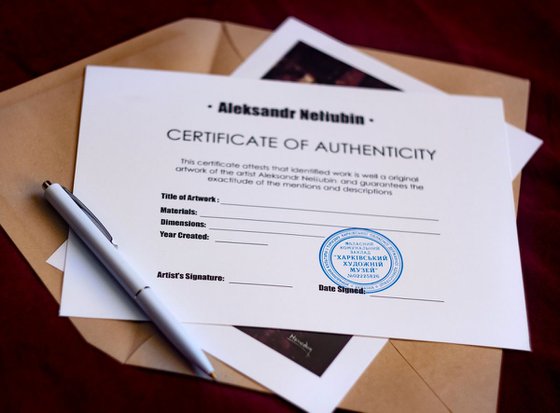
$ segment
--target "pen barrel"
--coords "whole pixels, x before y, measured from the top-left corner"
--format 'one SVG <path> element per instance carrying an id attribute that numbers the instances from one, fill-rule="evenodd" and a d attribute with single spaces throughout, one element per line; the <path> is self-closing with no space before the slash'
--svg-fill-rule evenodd
<path id="1" fill-rule="evenodd" d="M 129 295 L 133 296 L 147 285 L 145 281 L 128 262 L 124 259 L 122 255 L 117 249 L 105 236 L 86 214 L 70 197 L 63 187 L 55 183 L 46 188 L 44 192 L 44 197 L 64 219 L 70 227 L 89 249 L 126 291 Z"/>
<path id="2" fill-rule="evenodd" d="M 214 370 L 210 362 L 189 334 L 186 326 L 181 324 L 174 315 L 136 271 L 123 257 L 116 248 L 98 227 L 62 186 L 50 183 L 45 189 L 44 195 L 47 200 L 62 217 L 76 234 L 125 290 L 147 316 L 179 351 L 195 366 L 201 369 L 207 374 L 212 375 Z"/>
<path id="3" fill-rule="evenodd" d="M 211 375 L 214 369 L 204 353 L 195 342 L 190 334 L 186 325 L 180 323 L 168 308 L 158 297 L 151 288 L 147 287 L 135 296 L 136 301 L 140 307 L 166 337 L 179 351 L 184 356 L 207 374 Z"/>

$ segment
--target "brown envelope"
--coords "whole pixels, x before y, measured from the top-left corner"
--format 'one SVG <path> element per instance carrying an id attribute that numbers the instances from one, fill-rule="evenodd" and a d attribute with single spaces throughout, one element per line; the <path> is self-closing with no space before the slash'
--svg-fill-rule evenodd
<path id="1" fill-rule="evenodd" d="M 42 199 L 40 184 L 46 177 L 72 188 L 83 80 L 83 69 L 86 64 L 123 66 L 222 74 L 229 74 L 268 36 L 268 31 L 227 23 L 198 19 L 185 19 L 153 31 L 0 94 L 0 128 L 2 135 L 0 156 L 0 223 L 58 302 L 61 295 L 62 273 L 44 262 L 67 236 L 67 227 Z M 345 408 L 363 411 L 492 411 L 496 409 L 501 359 L 501 350 L 448 344 L 390 340 L 340 405 Z M 364 51 L 414 76 L 450 93 L 501 96 L 505 102 L 506 117 L 510 123 L 524 129 L 528 103 L 529 83 L 525 80 L 481 70 L 377 51 Z M 72 322 L 88 342 L 123 363 L 169 371 L 191 374 L 189 368 L 148 323 L 73 318 Z M 220 381 L 263 391 L 261 386 L 217 360 L 213 360 Z M 514 193 L 518 195 L 520 178 L 514 181 Z"/>

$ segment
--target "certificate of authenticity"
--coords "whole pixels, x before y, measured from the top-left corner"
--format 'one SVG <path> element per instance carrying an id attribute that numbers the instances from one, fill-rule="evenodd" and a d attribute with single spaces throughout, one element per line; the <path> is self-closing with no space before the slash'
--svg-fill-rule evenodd
<path id="1" fill-rule="evenodd" d="M 499 99 L 426 94 L 241 79 L 183 73 L 88 66 L 85 84 L 74 191 L 110 229 L 120 248 L 184 322 L 261 327 L 448 342 L 522 349 L 529 348 L 504 121 Z M 135 319 L 143 317 L 126 304 L 100 307 L 88 292 L 106 287 L 105 299 L 118 302 L 120 295 L 103 276 L 82 271 L 68 253 L 61 313 L 91 317 Z M 69 251 L 82 247 L 71 237 Z"/>

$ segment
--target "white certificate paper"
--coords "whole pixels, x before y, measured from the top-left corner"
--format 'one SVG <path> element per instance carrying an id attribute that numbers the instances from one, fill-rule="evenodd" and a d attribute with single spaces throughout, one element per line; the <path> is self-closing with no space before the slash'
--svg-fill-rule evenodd
<path id="1" fill-rule="evenodd" d="M 461 343 L 524 349 L 529 348 L 501 101 L 495 99 L 399 93 L 313 85 L 299 85 L 157 71 L 92 67 L 87 70 L 74 191 L 114 234 L 120 247 L 185 322 L 253 326 Z M 86 298 L 92 282 L 101 283 L 102 278 L 81 273 L 69 253 L 66 268 L 62 314 L 124 318 L 136 317 L 125 308 L 108 312 Z"/>

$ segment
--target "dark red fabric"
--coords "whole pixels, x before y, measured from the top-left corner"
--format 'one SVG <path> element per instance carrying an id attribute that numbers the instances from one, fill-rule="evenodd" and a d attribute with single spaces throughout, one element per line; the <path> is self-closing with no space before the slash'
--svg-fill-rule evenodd
<path id="1" fill-rule="evenodd" d="M 546 142 L 524 171 L 518 221 L 530 329 L 533 352 L 504 351 L 498 411 L 558 411 L 560 407 L 560 262 L 558 253 L 560 228 L 560 55 L 560 3 L 553 1 L 474 1 L 452 2 L 423 0 L 409 1 L 291 1 L 287 0 L 251 1 L 164 1 L 53 0 L 47 1 L 3 0 L 0 4 L 0 91 L 9 88 L 167 23 L 187 17 L 203 17 L 230 21 L 273 29 L 288 16 L 293 15 L 348 43 L 476 66 L 531 79 L 531 95 L 527 130 Z M 0 235 L 0 411 L 143 411 L 179 409 L 189 411 L 293 411 L 294 407 L 276 397 L 185 377 L 121 365 L 86 343 L 67 320 L 57 316 L 57 305 L 3 231 Z"/>

